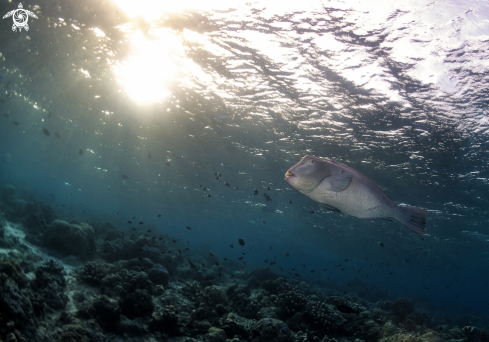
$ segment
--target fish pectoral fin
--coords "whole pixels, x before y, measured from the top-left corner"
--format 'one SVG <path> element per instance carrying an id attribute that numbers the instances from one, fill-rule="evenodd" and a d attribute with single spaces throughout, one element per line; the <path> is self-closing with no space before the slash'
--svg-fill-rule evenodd
<path id="1" fill-rule="evenodd" d="M 347 189 L 350 184 L 352 180 L 353 176 L 351 173 L 347 172 L 343 172 L 329 177 L 324 180 L 329 183 L 330 187 L 329 191 L 337 192 L 341 192 Z"/>
<path id="2" fill-rule="evenodd" d="M 325 204 L 320 204 L 320 206 L 325 207 L 323 208 L 336 212 L 340 212 L 340 213 L 342 212 L 338 209 L 332 206 Z"/>

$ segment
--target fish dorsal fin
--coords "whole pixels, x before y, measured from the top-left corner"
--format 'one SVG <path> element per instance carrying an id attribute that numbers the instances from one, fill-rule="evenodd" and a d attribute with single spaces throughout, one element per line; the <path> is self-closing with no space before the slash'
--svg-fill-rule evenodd
<path id="1" fill-rule="evenodd" d="M 350 184 L 352 180 L 353 175 L 349 172 L 342 171 L 341 173 L 328 177 L 324 180 L 330 185 L 330 189 L 328 190 L 335 192 L 341 192 L 347 189 Z"/>

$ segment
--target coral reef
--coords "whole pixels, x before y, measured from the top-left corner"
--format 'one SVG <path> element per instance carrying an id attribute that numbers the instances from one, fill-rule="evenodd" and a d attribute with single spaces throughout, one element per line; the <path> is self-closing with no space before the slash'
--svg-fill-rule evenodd
<path id="1" fill-rule="evenodd" d="M 73 255 L 81 257 L 86 257 L 93 254 L 95 247 L 94 230 L 90 225 L 83 223 L 79 225 L 73 224 L 60 220 L 55 220 L 47 226 L 42 234 L 42 242 L 45 247 L 55 250 L 63 255 Z"/>
<path id="2" fill-rule="evenodd" d="M 347 342 L 489 342 L 489 333 L 481 327 L 469 325 L 462 327 L 438 320 L 426 312 L 419 310 L 409 299 L 383 300 L 372 303 L 352 293 L 342 293 L 296 280 L 280 277 L 268 268 L 259 268 L 249 271 L 236 267 L 237 263 L 220 263 L 213 254 L 204 256 L 185 252 L 181 244 L 166 237 L 155 238 L 144 234 L 126 236 L 110 223 L 106 222 L 90 224 L 58 220 L 51 207 L 32 201 L 25 202 L 16 199 L 15 189 L 5 187 L 0 193 L 0 201 L 7 203 L 5 212 L 23 224 L 26 240 L 43 248 L 34 247 L 23 241 L 20 234 L 12 234 L 12 229 L 20 229 L 7 224 L 0 218 L 0 246 L 9 249 L 0 263 L 0 341 L 60 341 L 64 342 L 149 341 L 188 342 L 193 341 L 216 342 Z M 51 258 L 43 252 L 45 247 L 50 248 Z M 61 262 L 71 260 L 70 267 Z"/>

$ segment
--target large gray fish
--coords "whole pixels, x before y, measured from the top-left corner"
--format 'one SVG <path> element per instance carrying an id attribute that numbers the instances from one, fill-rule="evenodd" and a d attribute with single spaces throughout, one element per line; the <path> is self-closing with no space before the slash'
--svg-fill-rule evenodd
<path id="1" fill-rule="evenodd" d="M 373 181 L 359 172 L 339 162 L 323 160 L 313 156 L 307 155 L 302 158 L 300 162 L 289 169 L 285 175 L 287 183 L 299 192 L 325 207 L 331 210 L 340 212 L 363 219 L 377 219 L 396 220 L 418 234 L 425 234 L 424 230 L 426 222 L 427 211 L 421 208 L 405 206 L 400 206 L 391 198 Z"/>

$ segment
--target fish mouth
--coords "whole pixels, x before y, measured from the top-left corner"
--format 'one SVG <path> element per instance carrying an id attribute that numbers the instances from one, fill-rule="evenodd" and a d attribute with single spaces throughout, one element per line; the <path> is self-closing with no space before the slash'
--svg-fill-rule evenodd
<path id="1" fill-rule="evenodd" d="M 285 180 L 286 180 L 290 177 L 294 176 L 294 175 L 289 169 L 285 174 Z"/>

